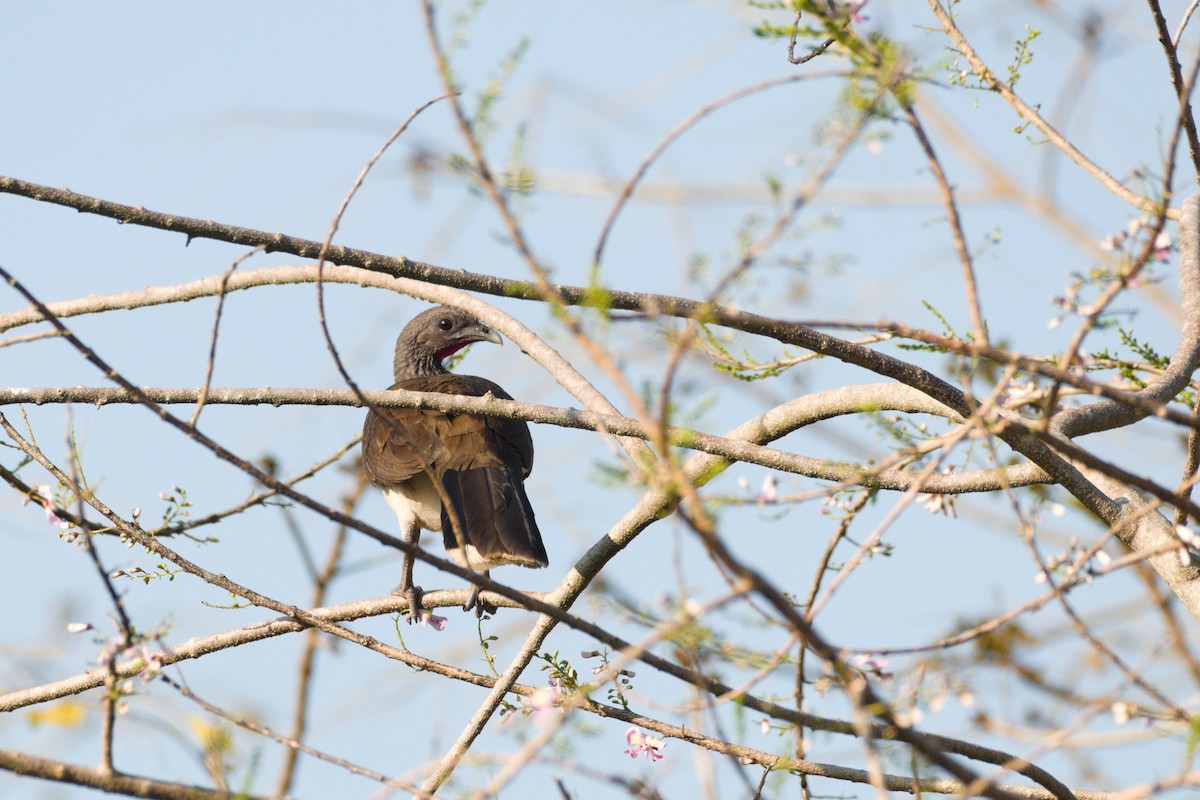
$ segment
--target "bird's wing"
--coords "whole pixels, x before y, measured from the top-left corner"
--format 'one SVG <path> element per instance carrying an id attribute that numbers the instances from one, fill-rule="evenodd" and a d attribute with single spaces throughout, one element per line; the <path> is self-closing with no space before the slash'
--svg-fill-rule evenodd
<path id="1" fill-rule="evenodd" d="M 448 470 L 463 470 L 498 466 L 516 472 L 522 477 L 527 476 L 532 468 L 533 446 L 527 424 L 523 421 L 460 414 L 450 415 L 435 411 L 400 408 L 380 408 L 369 413 L 364 427 L 363 450 L 364 467 L 370 480 L 377 485 L 397 484 L 407 480 L 424 469 L 427 463 L 439 477 Z M 500 386 L 483 378 L 450 374 L 410 378 L 389 388 L 470 396 L 482 396 L 490 393 L 502 399 L 513 399 Z"/>
<path id="2" fill-rule="evenodd" d="M 533 445 L 527 422 L 518 420 L 458 414 L 445 416 L 449 424 L 442 432 L 444 448 L 437 458 L 440 471 L 502 466 L 516 472 L 523 478 L 531 472 L 533 461 Z M 421 391 L 431 391 L 464 396 L 483 396 L 489 393 L 498 398 L 509 400 L 514 399 L 496 383 L 480 377 L 450 374 L 445 374 L 426 378 L 410 379 L 397 387 Z"/>
<path id="3" fill-rule="evenodd" d="M 433 466 L 443 450 L 445 429 L 449 422 L 446 417 L 438 412 L 404 408 L 379 408 L 369 412 L 364 426 L 362 448 L 364 470 L 372 484 L 385 486 L 403 483 L 425 469 L 425 465 Z M 397 384 L 389 388 L 409 388 L 420 391 L 414 387 Z"/>

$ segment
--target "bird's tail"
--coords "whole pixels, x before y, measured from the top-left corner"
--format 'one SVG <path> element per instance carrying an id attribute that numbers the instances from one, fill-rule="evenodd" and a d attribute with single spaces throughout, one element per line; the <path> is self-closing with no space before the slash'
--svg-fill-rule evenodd
<path id="1" fill-rule="evenodd" d="M 442 529 L 446 551 L 457 562 L 480 571 L 506 564 L 518 564 L 528 567 L 543 567 L 548 565 L 548 559 L 539 529 L 522 481 L 518 476 L 502 468 L 488 467 L 465 470 L 449 470 L 442 475 L 442 483 L 451 507 L 456 511 L 458 530 L 444 506 L 442 512 Z"/>

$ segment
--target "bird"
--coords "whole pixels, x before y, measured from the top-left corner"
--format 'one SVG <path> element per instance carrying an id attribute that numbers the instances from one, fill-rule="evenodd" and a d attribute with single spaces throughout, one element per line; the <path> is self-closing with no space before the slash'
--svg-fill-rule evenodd
<path id="1" fill-rule="evenodd" d="M 405 542 L 417 546 L 422 530 L 441 532 L 446 552 L 454 563 L 489 577 L 490 569 L 510 563 L 536 569 L 548 566 L 548 556 L 523 482 L 533 468 L 533 442 L 526 421 L 418 409 L 373 407 L 365 418 L 362 442 L 362 462 L 368 480 L 379 489 L 396 516 Z M 496 383 L 481 377 L 450 373 L 442 362 L 466 346 L 479 342 L 504 343 L 499 334 L 467 312 L 450 306 L 438 306 L 416 315 L 397 337 L 393 362 L 394 382 L 390 389 L 514 399 Z M 414 554 L 405 552 L 401 582 L 392 592 L 408 598 L 410 623 L 422 613 L 421 588 L 413 583 Z M 479 585 L 475 585 L 464 608 L 483 616 L 486 607 L 479 602 Z"/>

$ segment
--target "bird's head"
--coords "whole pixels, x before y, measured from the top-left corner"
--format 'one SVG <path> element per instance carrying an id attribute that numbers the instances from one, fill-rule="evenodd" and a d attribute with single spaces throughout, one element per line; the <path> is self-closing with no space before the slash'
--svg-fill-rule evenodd
<path id="1" fill-rule="evenodd" d="M 413 318 L 403 330 L 397 340 L 394 363 L 395 380 L 399 381 L 417 375 L 437 374 L 443 372 L 442 361 L 467 345 L 478 342 L 488 342 L 502 344 L 502 339 L 495 331 L 465 311 L 447 306 L 440 306 L 425 311 Z"/>

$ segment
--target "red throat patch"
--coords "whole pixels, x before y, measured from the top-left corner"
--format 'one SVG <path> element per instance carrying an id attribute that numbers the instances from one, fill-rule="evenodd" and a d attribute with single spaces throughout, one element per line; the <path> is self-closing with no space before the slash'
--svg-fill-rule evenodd
<path id="1" fill-rule="evenodd" d="M 461 341 L 452 344 L 436 352 L 435 356 L 438 361 L 442 361 L 455 353 L 472 342 L 466 341 Z"/>

